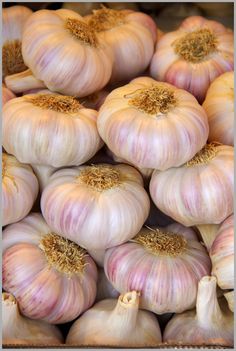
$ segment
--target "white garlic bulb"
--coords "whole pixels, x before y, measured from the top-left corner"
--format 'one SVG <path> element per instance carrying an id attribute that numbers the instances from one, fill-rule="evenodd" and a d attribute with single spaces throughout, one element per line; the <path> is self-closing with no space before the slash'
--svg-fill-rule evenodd
<path id="1" fill-rule="evenodd" d="M 233 212 L 234 162 L 234 147 L 217 143 L 211 143 L 205 145 L 190 161 L 178 168 L 171 168 L 162 172 L 156 170 L 153 172 L 150 184 L 150 194 L 156 206 L 163 212 L 185 226 L 190 226 L 202 224 L 219 224 Z"/>
<path id="2" fill-rule="evenodd" d="M 209 141 L 217 141 L 223 144 L 228 145 L 234 145 L 234 73 L 233 71 L 227 72 L 221 75 L 212 82 L 208 90 L 204 103 L 202 105 L 206 112 L 208 117 L 209 127 Z"/>
<path id="3" fill-rule="evenodd" d="M 32 13 L 30 9 L 24 6 L 12 6 L 7 8 L 3 8 L 2 13 L 2 21 L 3 19 L 2 28 L 2 39 L 3 43 L 2 50 L 2 59 L 3 77 L 23 71 L 27 68 L 25 64 L 22 56 L 21 47 L 22 34 L 23 28 L 27 19 Z"/>
<path id="4" fill-rule="evenodd" d="M 13 294 L 18 302 L 20 311 L 24 316 L 54 324 L 60 324 L 73 320 L 90 307 L 94 303 L 96 295 L 97 269 L 95 264 L 86 251 L 74 243 L 61 237 L 50 229 L 43 218 L 39 213 L 32 213 L 21 221 L 6 227 L 3 232 L 3 289 Z"/>
<path id="5" fill-rule="evenodd" d="M 209 252 L 212 263 L 212 275 L 216 275 L 218 285 L 223 289 L 234 289 L 234 215 L 232 215 L 223 222 L 219 228 L 218 232 Z"/>
<path id="6" fill-rule="evenodd" d="M 63 338 L 60 331 L 57 327 L 44 322 L 32 320 L 23 316 L 19 312 L 18 305 L 17 301 L 12 294 L 4 292 L 2 295 L 2 337 L 4 345 L 12 344 L 17 345 L 23 344 L 36 345 L 59 345 L 63 343 Z"/>
<path id="7" fill-rule="evenodd" d="M 113 54 L 111 50 L 102 40 L 85 22 L 84 18 L 74 11 L 64 9 L 54 11 L 46 10 L 41 10 L 34 13 L 27 21 L 24 29 L 22 43 L 22 53 L 25 62 L 36 78 L 44 82 L 47 87 L 52 91 L 56 91 L 66 95 L 83 97 L 101 89 L 107 84 L 110 78 L 113 64 Z"/>
<path id="8" fill-rule="evenodd" d="M 216 294 L 216 277 L 205 276 L 200 280 L 198 289 L 196 310 L 188 311 L 182 314 L 176 314 L 166 326 L 163 337 L 163 341 L 173 345 L 196 345 L 200 346 L 207 345 L 233 346 L 233 336 L 234 326 L 233 314 L 226 305 L 226 301 L 223 301 L 223 305 L 219 305 Z"/>
<path id="9" fill-rule="evenodd" d="M 141 347 L 156 346 L 160 343 L 162 338 L 157 318 L 150 312 L 139 310 L 139 295 L 136 291 L 132 291 L 120 296 L 118 300 L 110 299 L 101 301 L 96 304 L 81 316 L 72 326 L 66 340 L 66 344 L 72 345 L 101 346 L 136 347 Z"/>
<path id="10" fill-rule="evenodd" d="M 134 289 L 140 292 L 140 307 L 161 315 L 170 312 L 175 312 L 179 313 L 194 307 L 196 303 L 197 289 L 198 281 L 205 275 L 210 273 L 211 265 L 210 259 L 204 247 L 199 243 L 195 233 L 191 228 L 186 228 L 176 222 L 164 228 L 143 228 L 136 237 L 129 242 L 123 244 L 106 250 L 104 262 L 104 270 L 109 280 L 115 288 L 121 293 Z"/>
<path id="11" fill-rule="evenodd" d="M 16 222 L 20 220 L 26 216 L 30 211 L 37 197 L 39 187 L 37 179 L 29 165 L 22 164 L 13 156 L 2 153 L 2 204 L 3 226 L 12 223 Z"/>
<path id="12" fill-rule="evenodd" d="M 49 183 L 42 193 L 41 202 L 41 207 L 43 215 L 46 221 L 51 228 L 61 235 L 75 242 L 89 251 L 98 250 L 102 250 L 123 243 L 135 236 L 141 228 L 148 215 L 150 207 L 150 201 L 148 195 L 144 189 L 142 178 L 138 171 L 131 167 L 123 164 L 117 165 L 100 164 L 91 166 L 83 166 L 75 168 L 59 170 L 52 175 Z"/>
<path id="13" fill-rule="evenodd" d="M 224 294 L 225 297 L 228 303 L 229 308 L 233 313 L 234 311 L 234 290 L 229 292 L 228 292 Z"/>
<path id="14" fill-rule="evenodd" d="M 6 151 L 14 155 L 21 162 L 39 165 L 46 165 L 56 167 L 79 165 L 90 159 L 102 146 L 102 141 L 98 133 L 96 123 L 97 115 L 97 111 L 85 108 L 80 104 L 78 100 L 70 96 L 48 93 L 30 94 L 11 100 L 4 106 L 3 113 L 3 145 Z"/>

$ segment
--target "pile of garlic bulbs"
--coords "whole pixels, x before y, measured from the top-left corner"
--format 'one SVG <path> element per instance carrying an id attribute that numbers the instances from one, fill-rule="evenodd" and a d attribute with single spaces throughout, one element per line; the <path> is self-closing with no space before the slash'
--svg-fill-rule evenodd
<path id="1" fill-rule="evenodd" d="M 2 149 L 3 258 L 2 262 L 3 345 L 19 346 L 127 347 L 196 346 L 233 346 L 234 279 L 233 264 L 234 259 L 233 194 L 234 183 L 233 100 L 233 32 L 220 23 L 198 16 L 188 17 L 174 32 L 162 33 L 150 15 L 136 11 L 135 6 L 123 9 L 102 6 L 91 6 L 91 13 L 80 13 L 80 5 L 73 11 L 71 6 L 64 6 L 57 10 L 39 10 L 34 12 L 22 6 L 12 6 L 3 10 L 3 99 L 2 122 L 3 130 Z"/>

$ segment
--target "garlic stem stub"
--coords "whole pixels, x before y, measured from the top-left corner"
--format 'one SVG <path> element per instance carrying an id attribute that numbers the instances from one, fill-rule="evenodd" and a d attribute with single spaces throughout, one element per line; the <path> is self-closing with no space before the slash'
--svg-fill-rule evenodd
<path id="1" fill-rule="evenodd" d="M 8 226 L 3 232 L 3 289 L 8 292 L 14 295 L 18 301 L 20 312 L 25 316 L 32 319 L 36 319 L 55 324 L 60 324 L 73 320 L 92 305 L 96 296 L 97 268 L 91 257 L 87 254 L 85 250 L 69 240 L 63 238 L 51 230 L 46 223 L 41 215 L 37 213 L 32 213 L 20 222 Z"/>
<path id="2" fill-rule="evenodd" d="M 106 250 L 104 262 L 104 270 L 108 279 L 116 289 L 121 293 L 133 289 L 140 292 L 140 307 L 151 311 L 158 314 L 173 312 L 180 313 L 195 306 L 197 293 L 197 285 L 202 276 L 210 273 L 211 267 L 211 262 L 204 247 L 198 241 L 196 234 L 192 229 L 184 227 L 178 223 L 174 223 L 164 228 L 144 228 L 138 233 L 136 237 L 129 242 Z"/>
<path id="3" fill-rule="evenodd" d="M 40 80 L 34 77 L 30 69 L 25 70 L 25 71 L 7 76 L 5 78 L 5 82 L 6 86 L 16 94 L 24 93 L 30 90 L 37 89 L 42 89 L 46 88 L 45 84 Z"/>
<path id="4" fill-rule="evenodd" d="M 234 312 L 234 290 L 229 292 L 228 292 L 224 294 L 225 297 L 228 303 L 228 306 L 231 311 Z"/>
<path id="5" fill-rule="evenodd" d="M 207 92 L 206 98 L 202 106 L 205 110 L 207 114 L 209 123 L 209 141 L 217 141 L 223 144 L 228 145 L 234 146 L 234 73 L 233 71 L 227 72 L 221 75 L 212 82 Z"/>
<path id="6" fill-rule="evenodd" d="M 210 225 L 204 224 L 206 225 L 198 225 L 196 226 L 201 235 L 201 236 L 206 247 L 208 251 L 208 253 L 217 235 L 220 225 L 218 224 L 208 224 Z"/>
<path id="7" fill-rule="evenodd" d="M 209 253 L 212 263 L 212 275 L 217 276 L 217 283 L 221 289 L 234 289 L 234 215 L 231 215 L 222 223 L 219 229 L 216 237 L 212 245 Z"/>
<path id="8" fill-rule="evenodd" d="M 116 156 L 124 159 L 139 168 L 146 168 L 157 169 L 163 171 L 171 167 L 178 167 L 191 159 L 205 144 L 208 138 L 209 128 L 206 113 L 193 96 L 186 91 L 177 88 L 172 85 L 162 82 L 158 82 L 151 78 L 147 77 L 140 77 L 133 80 L 128 84 L 114 90 L 108 95 L 104 103 L 99 110 L 97 124 L 100 135 L 109 148 Z"/>
<path id="9" fill-rule="evenodd" d="M 200 280 L 198 289 L 196 310 L 188 311 L 182 314 L 176 314 L 166 326 L 163 337 L 163 341 L 173 345 L 197 345 L 201 346 L 208 345 L 233 346 L 234 323 L 233 314 L 229 309 L 224 306 L 219 305 L 216 294 L 216 278 L 212 276 L 205 276 Z"/>
<path id="10" fill-rule="evenodd" d="M 200 103 L 204 101 L 206 94 L 211 82 L 216 78 L 225 72 L 232 71 L 234 66 L 234 60 L 233 33 L 230 31 L 219 22 L 213 21 L 200 16 L 190 16 L 184 20 L 177 30 L 164 34 L 157 43 L 155 52 L 151 61 L 150 70 L 151 76 L 157 80 L 168 82 L 179 88 L 184 89 L 188 91 L 195 96 Z"/>
<path id="11" fill-rule="evenodd" d="M 38 165 L 51 166 L 57 168 L 62 167 L 79 165 L 89 160 L 102 146 L 102 141 L 98 133 L 96 124 L 97 116 L 97 111 L 84 108 L 77 99 L 71 96 L 65 96 L 48 92 L 43 93 L 31 94 L 10 100 L 4 107 L 3 112 L 3 144 L 6 151 L 14 155 L 21 162 Z"/>
<path id="12" fill-rule="evenodd" d="M 22 56 L 21 46 L 22 34 L 23 28 L 27 19 L 31 16 L 32 12 L 30 9 L 24 6 L 12 6 L 7 8 L 3 8 L 2 13 L 2 37 L 3 41 L 2 52 L 2 70 L 3 78 L 8 75 L 10 75 L 21 72 L 27 69 Z"/>
<path id="13" fill-rule="evenodd" d="M 171 168 L 162 172 L 155 170 L 152 175 L 149 188 L 152 199 L 156 206 L 164 213 L 185 226 L 189 226 L 211 224 L 219 224 L 226 218 L 233 213 L 234 161 L 234 150 L 233 146 L 223 145 L 215 142 L 207 144 L 189 161 L 180 167 L 176 168 Z"/>
<path id="14" fill-rule="evenodd" d="M 109 299 L 101 301 L 96 304 L 81 316 L 72 326 L 66 340 L 66 344 L 70 345 L 85 346 L 107 346 L 130 347 L 141 347 L 156 346 L 160 344 L 162 339 L 158 322 L 154 315 L 150 312 L 139 310 L 139 294 L 135 291 L 131 291 L 121 295 L 120 295 L 118 300 L 113 299 Z"/>
<path id="15" fill-rule="evenodd" d="M 37 197 L 39 188 L 38 181 L 32 169 L 29 165 L 25 164 L 21 164 L 14 156 L 2 153 L 2 217 L 3 215 L 2 222 L 3 226 L 16 222 L 22 219 L 30 212 Z"/>
<path id="16" fill-rule="evenodd" d="M 118 245 L 134 237 L 141 228 L 148 216 L 150 205 L 150 201 L 148 195 L 143 187 L 143 181 L 141 176 L 137 170 L 127 165 L 122 164 L 118 165 L 98 164 L 99 165 L 84 166 L 68 169 L 59 170 L 52 175 L 47 186 L 43 191 L 41 199 L 41 207 L 43 215 L 46 221 L 51 228 L 64 237 L 70 239 L 91 252 L 98 250 L 101 252 L 107 248 Z"/>
<path id="17" fill-rule="evenodd" d="M 12 294 L 4 292 L 2 295 L 2 337 L 3 344 L 6 345 L 12 344 L 17 345 L 25 344 L 32 345 L 59 345 L 63 343 L 63 338 L 60 331 L 57 327 L 44 322 L 32 320 L 21 315 L 18 308 L 18 303 Z"/>
<path id="18" fill-rule="evenodd" d="M 24 61 L 33 73 L 36 78 L 44 82 L 49 90 L 58 92 L 66 95 L 82 97 L 86 96 L 102 89 L 108 82 L 111 76 L 113 61 L 113 52 L 94 30 L 86 24 L 84 18 L 74 11 L 63 9 L 54 11 L 50 10 L 40 10 L 34 13 L 27 21 L 23 33 L 22 50 Z"/>

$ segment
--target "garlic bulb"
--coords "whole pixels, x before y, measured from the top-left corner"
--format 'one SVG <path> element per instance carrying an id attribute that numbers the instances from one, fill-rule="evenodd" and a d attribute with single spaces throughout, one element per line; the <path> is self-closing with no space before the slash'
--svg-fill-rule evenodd
<path id="1" fill-rule="evenodd" d="M 2 89 L 2 105 L 3 107 L 6 103 L 8 101 L 16 97 L 15 96 L 8 88 L 6 88 L 3 84 Z"/>
<path id="2" fill-rule="evenodd" d="M 32 344 L 36 345 L 39 344 L 50 345 L 48 344 L 58 345 L 62 343 L 63 339 L 61 333 L 57 327 L 40 321 L 31 320 L 21 315 L 20 315 L 17 302 L 13 295 L 8 293 L 2 293 L 2 309 L 3 307 L 2 316 L 2 332 L 3 344 L 7 345 L 8 344 Z"/>
<path id="3" fill-rule="evenodd" d="M 120 11 L 103 7 L 102 9 L 97 10 L 93 10 L 93 14 L 85 18 L 89 26 L 98 32 L 103 41 L 109 45 L 112 49 L 114 54 L 114 63 L 112 72 L 111 81 L 120 81 L 124 79 L 128 80 L 135 77 L 147 68 L 151 60 L 154 50 L 154 44 L 156 40 L 156 25 L 152 18 L 145 14 L 140 12 L 126 11 Z"/>
<path id="4" fill-rule="evenodd" d="M 90 94 L 101 89 L 106 85 L 110 78 L 113 64 L 113 55 L 111 50 L 99 36 L 86 24 L 84 19 L 80 15 L 73 11 L 64 9 L 54 11 L 46 10 L 41 10 L 34 13 L 27 21 L 23 32 L 22 51 L 25 62 L 37 79 L 42 80 L 51 91 L 56 91 L 66 95 L 70 95 L 82 97 Z"/>
<path id="5" fill-rule="evenodd" d="M 42 193 L 41 202 L 41 207 L 43 215 L 46 221 L 51 228 L 61 235 L 75 242 L 87 250 L 103 250 L 109 247 L 115 246 L 127 241 L 136 235 L 141 228 L 147 217 L 149 212 L 150 204 L 149 197 L 144 189 L 141 175 L 133 168 L 127 165 L 118 165 L 114 166 L 106 164 L 89 166 L 83 166 L 76 168 L 59 170 L 53 174 L 49 183 Z"/>
<path id="6" fill-rule="evenodd" d="M 39 188 L 37 179 L 29 165 L 22 164 L 13 156 L 3 153 L 2 156 L 2 222 L 3 226 L 12 223 L 16 222 L 20 220 L 26 216 L 30 211 L 36 199 L 38 192 L 38 188 Z"/>
<path id="7" fill-rule="evenodd" d="M 119 293 L 111 284 L 107 278 L 104 272 L 104 270 L 103 268 L 99 268 L 98 271 L 98 275 L 97 292 L 96 301 L 100 301 L 104 299 L 111 298 L 118 298 L 119 294 Z"/>
<path id="8" fill-rule="evenodd" d="M 219 224 L 233 212 L 233 192 L 234 170 L 234 150 L 232 146 L 221 145 L 217 143 L 211 143 L 205 145 L 202 150 L 195 155 L 192 159 L 182 166 L 178 168 L 172 168 L 163 172 L 155 171 L 153 172 L 150 184 L 150 194 L 157 207 L 163 212 L 185 226 L 192 226 L 198 224 Z"/>
<path id="9" fill-rule="evenodd" d="M 179 28 L 175 31 L 166 34 L 157 42 L 156 50 L 151 62 L 150 68 L 151 76 L 158 80 L 165 81 L 180 88 L 185 89 L 194 95 L 200 103 L 204 101 L 208 87 L 213 80 L 224 72 L 233 70 L 234 61 L 233 40 L 233 33 L 228 31 L 223 25 L 215 21 L 211 21 L 199 16 L 191 16 L 184 20 Z"/>
<path id="10" fill-rule="evenodd" d="M 86 251 L 74 243 L 61 237 L 50 229 L 40 214 L 34 213 L 19 222 L 8 226 L 3 232 L 3 289 L 13 294 L 16 298 L 19 304 L 19 308 L 22 314 L 33 319 L 39 319 L 53 324 L 64 323 L 72 320 L 77 317 L 91 306 L 95 300 L 96 294 L 97 269 L 95 264 Z"/>
<path id="11" fill-rule="evenodd" d="M 234 290 L 229 292 L 228 292 L 224 294 L 225 297 L 228 303 L 228 306 L 231 311 L 234 312 Z"/>
<path id="12" fill-rule="evenodd" d="M 234 72 L 226 72 L 214 80 L 211 84 L 207 92 L 206 98 L 203 104 L 203 108 L 204 108 L 207 114 L 209 123 L 209 141 L 217 141 L 222 143 L 226 145 L 234 145 Z"/>
<path id="13" fill-rule="evenodd" d="M 29 8 L 22 6 L 13 6 L 2 9 L 2 21 L 3 19 L 2 28 L 3 32 L 2 33 L 3 46 L 2 47 L 2 60 L 3 78 L 8 75 L 9 75 L 24 71 L 27 68 L 25 64 L 22 56 L 21 47 L 22 34 L 23 28 L 27 19 L 33 13 Z"/>
<path id="14" fill-rule="evenodd" d="M 159 344 L 162 338 L 158 322 L 154 315 L 150 312 L 139 310 L 139 294 L 135 291 L 131 291 L 119 296 L 118 301 L 114 299 L 109 299 L 101 301 L 96 304 L 81 316 L 72 326 L 67 337 L 66 344 L 77 345 L 93 346 L 97 345 L 102 346 L 135 347 L 155 346 Z"/>
<path id="15" fill-rule="evenodd" d="M 64 96 L 57 94 L 41 93 L 43 94 L 32 94 L 13 99 L 4 106 L 3 113 L 3 145 L 6 151 L 14 155 L 21 162 L 39 165 L 46 165 L 56 167 L 79 165 L 90 159 L 98 150 L 103 145 L 96 126 L 97 112 L 94 110 L 84 108 L 77 99 L 70 96 Z"/>
<path id="16" fill-rule="evenodd" d="M 159 82 L 147 77 L 142 77 L 133 80 L 128 84 L 120 88 L 113 90 L 108 96 L 99 111 L 97 123 L 99 132 L 102 138 L 110 149 L 116 156 L 121 157 L 139 168 L 150 168 L 162 170 L 179 166 L 191 159 L 205 144 L 207 140 L 209 130 L 206 113 L 193 96 L 186 91 L 178 89 L 173 86 L 166 83 Z"/>
<path id="17" fill-rule="evenodd" d="M 229 216 L 221 225 L 218 232 L 216 237 L 211 247 L 210 252 L 210 256 L 212 263 L 212 275 L 216 275 L 218 285 L 223 289 L 234 289 L 234 215 Z"/>
<path id="18" fill-rule="evenodd" d="M 108 279 L 116 289 L 121 293 L 134 289 L 140 292 L 141 296 L 140 307 L 161 315 L 170 312 L 175 312 L 179 313 L 195 306 L 197 293 L 197 285 L 202 276 L 210 273 L 211 263 L 206 251 L 204 247 L 199 243 L 195 233 L 192 229 L 183 227 L 182 225 L 175 223 L 163 228 L 143 228 L 134 239 L 129 242 L 119 246 L 108 249 L 105 254 L 104 265 L 104 270 Z"/>
<path id="19" fill-rule="evenodd" d="M 163 340 L 169 344 L 194 345 L 200 345 L 198 346 L 208 345 L 233 346 L 233 334 L 234 330 L 233 325 L 234 325 L 233 314 L 229 309 L 219 305 L 216 294 L 216 277 L 205 276 L 200 280 L 198 289 L 196 310 L 188 311 L 182 314 L 174 316 L 167 325 L 164 332 Z"/>

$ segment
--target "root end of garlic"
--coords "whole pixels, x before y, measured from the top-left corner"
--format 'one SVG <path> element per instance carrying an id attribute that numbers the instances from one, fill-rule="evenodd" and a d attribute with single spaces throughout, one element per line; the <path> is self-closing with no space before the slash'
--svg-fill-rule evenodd
<path id="1" fill-rule="evenodd" d="M 94 10 L 93 9 L 93 14 L 89 20 L 88 22 L 89 26 L 95 30 L 97 32 L 105 31 L 113 28 L 117 26 L 121 25 L 125 23 L 125 16 L 123 12 L 107 8 L 103 6 L 102 9 Z"/>
<path id="2" fill-rule="evenodd" d="M 86 44 L 93 47 L 97 47 L 98 45 L 98 41 L 94 30 L 88 25 L 84 22 L 78 20 L 74 18 L 68 18 L 65 24 L 66 29 L 77 39 L 84 44 Z"/>
<path id="3" fill-rule="evenodd" d="M 222 144 L 217 142 L 212 142 L 210 143 L 205 145 L 191 160 L 186 163 L 187 168 L 188 167 L 197 165 L 206 164 L 216 156 L 218 152 L 218 146 L 219 146 Z"/>
<path id="4" fill-rule="evenodd" d="M 83 169 L 78 177 L 78 180 L 96 190 L 100 191 L 107 190 L 119 185 L 120 183 L 120 175 L 119 171 L 109 166 L 100 166 L 94 165 Z"/>
<path id="5" fill-rule="evenodd" d="M 4 78 L 5 76 L 14 74 L 22 72 L 26 70 L 27 68 L 24 62 L 21 49 L 21 41 L 17 39 L 18 40 L 6 41 L 4 44 L 2 48 L 2 58 L 3 74 Z"/>
<path id="6" fill-rule="evenodd" d="M 32 96 L 28 98 L 30 102 L 34 105 L 43 109 L 47 109 L 52 110 L 56 112 L 67 113 L 76 113 L 80 110 L 82 106 L 81 105 L 77 99 L 71 96 L 67 96 L 52 94 L 37 94 L 37 95 L 32 97 Z"/>

